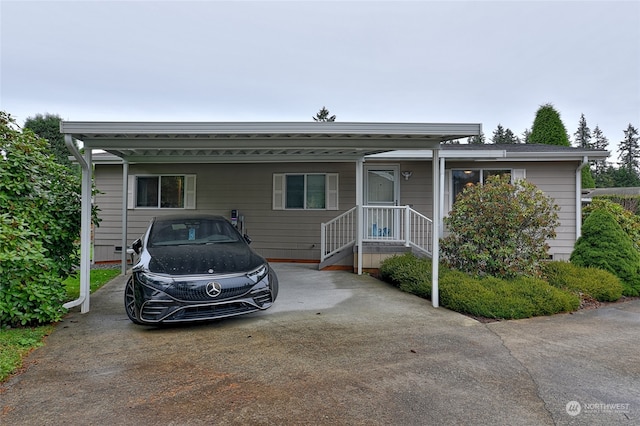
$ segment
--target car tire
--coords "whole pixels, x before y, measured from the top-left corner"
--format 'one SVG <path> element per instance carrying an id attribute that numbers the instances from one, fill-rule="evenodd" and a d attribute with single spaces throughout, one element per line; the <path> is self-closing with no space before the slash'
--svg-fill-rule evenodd
<path id="1" fill-rule="evenodd" d="M 129 319 L 135 324 L 139 325 L 143 323 L 138 319 L 137 309 L 135 303 L 135 294 L 133 282 L 133 277 L 130 277 L 127 282 L 125 287 L 124 296 L 124 300 L 125 310 Z"/>

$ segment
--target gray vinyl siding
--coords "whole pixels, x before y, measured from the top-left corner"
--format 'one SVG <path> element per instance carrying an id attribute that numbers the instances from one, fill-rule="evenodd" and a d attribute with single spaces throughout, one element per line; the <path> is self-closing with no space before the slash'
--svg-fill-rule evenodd
<path id="1" fill-rule="evenodd" d="M 578 163 L 533 163 L 527 169 L 527 180 L 534 184 L 544 192 L 553 198 L 556 204 L 560 207 L 559 216 L 560 224 L 556 229 L 556 238 L 550 242 L 550 253 L 554 259 L 568 260 L 576 240 L 576 184 L 575 179 Z"/>
<path id="2" fill-rule="evenodd" d="M 280 163 L 276 164 L 158 164 L 130 165 L 129 175 L 180 174 L 196 174 L 196 211 L 230 217 L 231 209 L 238 209 L 245 221 L 245 232 L 252 238 L 252 247 L 263 256 L 273 259 L 308 260 L 318 261 L 320 257 L 320 223 L 326 222 L 355 205 L 355 163 Z M 273 210 L 272 201 L 273 173 L 315 173 L 339 173 L 338 210 Z M 120 253 L 115 251 L 115 246 L 121 246 L 122 172 L 121 166 L 96 165 L 96 185 L 102 193 L 96 197 L 96 203 L 100 209 L 101 225 L 95 232 L 95 261 L 120 260 Z M 184 211 L 180 209 L 128 209 L 128 245 L 143 233 L 150 219 L 156 215 L 171 214 Z"/>
<path id="3" fill-rule="evenodd" d="M 245 219 L 245 230 L 253 240 L 252 247 L 262 255 L 271 259 L 320 261 L 320 223 L 328 221 L 355 206 L 356 163 L 351 162 L 339 163 L 218 164 L 156 164 L 130 165 L 129 174 L 196 174 L 196 211 L 222 215 L 229 218 L 232 209 L 238 209 Z M 556 162 L 541 163 L 535 162 L 520 163 L 512 162 L 452 162 L 446 162 L 446 168 L 526 169 L 526 178 L 552 197 L 560 207 L 560 226 L 556 229 L 557 238 L 549 242 L 551 256 L 561 259 L 568 258 L 575 241 L 575 171 L 578 163 Z M 339 210 L 273 210 L 273 173 L 311 173 L 339 173 Z M 94 231 L 94 260 L 99 261 L 113 261 L 122 258 L 115 248 L 121 246 L 122 170 L 121 165 L 96 165 L 95 172 L 96 187 L 100 192 L 94 199 L 100 210 L 101 225 Z M 384 164 L 400 164 L 400 171 L 413 171 L 410 180 L 401 179 L 399 205 L 409 205 L 427 217 L 432 217 L 432 166 L 430 161 L 411 161 L 393 162 L 385 161 Z M 140 236 L 153 216 L 181 212 L 181 209 L 128 209 L 129 227 L 127 245 Z"/>

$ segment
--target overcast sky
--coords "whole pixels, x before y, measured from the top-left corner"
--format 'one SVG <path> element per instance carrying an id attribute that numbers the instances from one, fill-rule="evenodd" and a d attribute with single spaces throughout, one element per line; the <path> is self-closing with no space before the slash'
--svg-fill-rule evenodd
<path id="1" fill-rule="evenodd" d="M 308 121 L 324 105 L 341 121 L 481 123 L 488 139 L 499 123 L 519 135 L 533 123 L 538 106 L 551 102 L 558 111 L 572 138 L 583 112 L 591 130 L 598 124 L 614 151 L 629 123 L 640 129 L 640 2 L 525 1 L 396 1 L 312 2 L 180 1 L 0 1 L 1 28 L 0 107 L 19 121 L 39 113 L 56 113 L 66 120 L 125 121 Z"/>

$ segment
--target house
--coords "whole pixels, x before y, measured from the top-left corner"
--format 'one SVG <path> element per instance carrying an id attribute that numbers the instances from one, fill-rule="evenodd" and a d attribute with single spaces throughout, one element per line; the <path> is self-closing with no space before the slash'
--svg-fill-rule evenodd
<path id="1" fill-rule="evenodd" d="M 437 267 L 439 238 L 442 234 L 442 217 L 448 212 L 455 197 L 466 185 L 482 182 L 490 174 L 510 173 L 513 179 L 527 179 L 552 196 L 560 207 L 560 223 L 555 240 L 549 242 L 552 258 L 564 259 L 569 256 L 580 230 L 580 171 L 589 161 L 607 158 L 607 151 L 587 151 L 577 148 L 535 145 L 449 145 L 442 142 L 481 134 L 480 124 L 383 123 L 167 123 L 61 122 L 61 129 L 69 148 L 83 166 L 83 250 L 86 264 L 89 254 L 88 213 L 90 202 L 91 169 L 98 193 L 95 197 L 102 221 L 94 235 L 94 261 L 126 261 L 126 248 L 142 233 L 153 216 L 191 210 L 226 216 L 253 239 L 252 247 L 270 261 L 316 262 L 321 267 L 348 267 L 359 273 L 369 268 L 376 268 L 384 257 L 405 250 L 415 250 L 433 258 L 434 266 L 434 306 L 437 306 Z M 83 142 L 86 151 L 82 156 L 71 142 L 75 139 Z M 88 265 L 84 265 L 84 274 L 88 276 Z M 104 150 L 99 155 L 91 150 Z"/>

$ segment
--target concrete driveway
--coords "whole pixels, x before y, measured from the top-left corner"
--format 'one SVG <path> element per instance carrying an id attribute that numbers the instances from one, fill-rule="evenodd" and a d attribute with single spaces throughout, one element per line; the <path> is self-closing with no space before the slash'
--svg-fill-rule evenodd
<path id="1" fill-rule="evenodd" d="M 28 357 L 28 369 L 0 387 L 0 425 L 121 425 L 280 424 L 374 425 L 483 424 L 501 425 L 590 424 L 640 424 L 640 301 L 636 300 L 576 314 L 483 324 L 443 308 L 433 309 L 428 301 L 403 293 L 373 278 L 342 271 L 318 272 L 313 265 L 275 263 L 281 284 L 280 296 L 272 310 L 239 318 L 199 325 L 164 328 L 138 327 L 128 321 L 122 303 L 125 276 L 117 278 L 93 295 L 90 314 L 70 313 L 41 348 Z"/>

